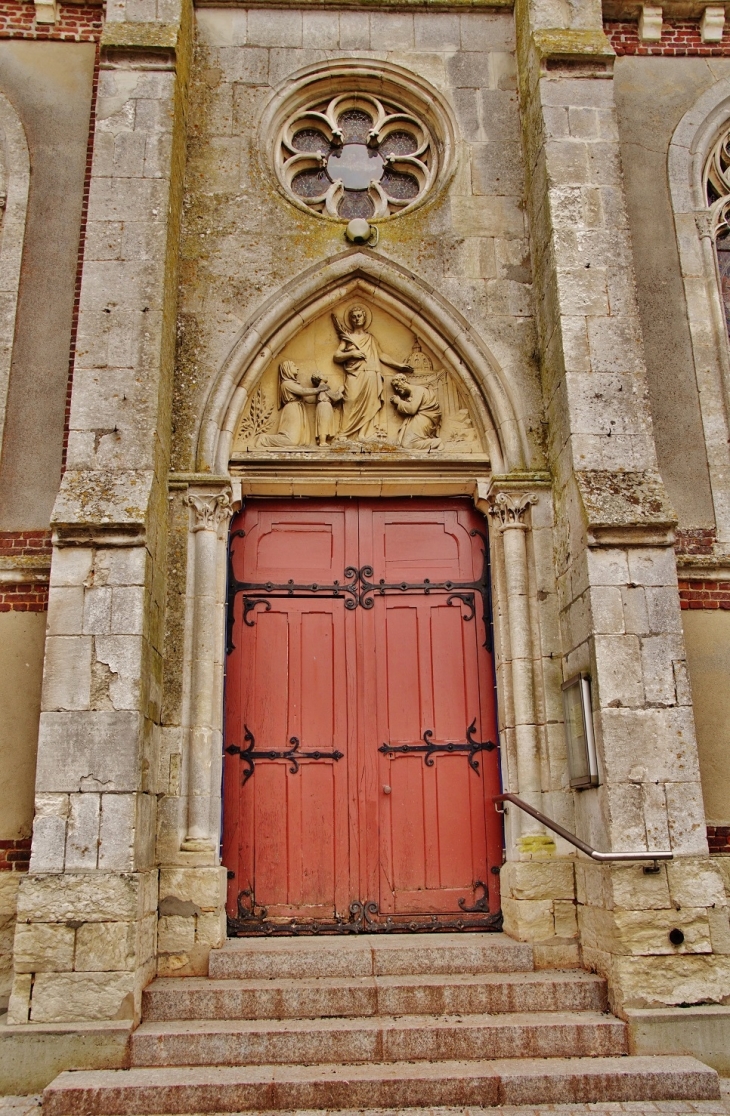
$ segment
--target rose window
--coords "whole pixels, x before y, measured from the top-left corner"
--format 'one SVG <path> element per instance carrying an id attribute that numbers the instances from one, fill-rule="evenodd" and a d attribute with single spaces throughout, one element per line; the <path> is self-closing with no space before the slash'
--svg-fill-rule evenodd
<path id="1" fill-rule="evenodd" d="M 287 122 L 281 134 L 278 170 L 287 189 L 298 201 L 331 218 L 349 220 L 353 218 L 382 218 L 404 211 L 422 197 L 433 181 L 436 168 L 436 154 L 429 130 L 415 116 L 392 103 L 380 101 L 372 95 L 339 95 L 301 110 Z"/>

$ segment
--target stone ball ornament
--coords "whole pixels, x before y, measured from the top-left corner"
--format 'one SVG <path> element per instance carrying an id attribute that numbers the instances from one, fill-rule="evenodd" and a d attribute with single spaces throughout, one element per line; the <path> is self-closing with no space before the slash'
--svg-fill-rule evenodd
<path id="1" fill-rule="evenodd" d="M 314 69 L 291 88 L 280 90 L 261 122 L 268 132 L 268 144 L 279 186 L 292 202 L 318 216 L 347 224 L 347 238 L 354 243 L 374 245 L 374 233 L 354 232 L 354 222 L 381 221 L 408 212 L 434 194 L 451 169 L 455 129 L 448 107 L 426 82 L 393 66 L 367 64 L 352 60 L 324 72 Z"/>

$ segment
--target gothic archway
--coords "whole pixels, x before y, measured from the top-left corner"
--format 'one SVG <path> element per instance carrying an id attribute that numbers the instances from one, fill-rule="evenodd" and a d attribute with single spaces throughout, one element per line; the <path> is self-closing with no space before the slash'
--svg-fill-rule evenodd
<path id="1" fill-rule="evenodd" d="M 197 471 L 225 475 L 228 471 L 234 436 L 245 408 L 262 375 L 296 334 L 318 317 L 333 311 L 349 298 L 368 299 L 406 326 L 433 351 L 467 393 L 494 472 L 503 473 L 524 469 L 530 459 L 527 438 L 514 387 L 505 376 L 497 359 L 471 325 L 452 307 L 404 269 L 371 253 L 353 250 L 312 269 L 276 293 L 241 332 L 212 387 L 198 432 Z"/>

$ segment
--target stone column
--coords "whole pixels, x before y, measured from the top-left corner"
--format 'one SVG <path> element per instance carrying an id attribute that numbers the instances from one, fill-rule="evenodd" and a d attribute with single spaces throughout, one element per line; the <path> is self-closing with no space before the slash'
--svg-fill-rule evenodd
<path id="1" fill-rule="evenodd" d="M 222 556 L 225 562 L 226 536 L 221 537 L 221 527 L 228 524 L 232 511 L 229 493 L 197 493 L 190 491 L 185 499 L 193 513 L 194 553 L 193 584 L 194 588 L 188 765 L 188 815 L 187 836 L 181 848 L 191 852 L 217 850 L 219 829 L 213 818 L 213 774 L 219 769 L 222 746 L 221 717 L 224 640 L 222 603 L 216 593 Z M 216 804 L 220 799 L 219 780 L 215 795 Z"/>
<path id="2" fill-rule="evenodd" d="M 518 0 L 516 9 L 519 73 L 544 401 L 549 424 L 548 447 L 556 508 L 555 552 L 560 603 L 564 678 L 582 670 L 590 672 L 601 787 L 575 795 L 577 833 L 594 846 L 607 851 L 672 847 L 676 859 L 656 874 L 644 875 L 641 866 L 604 866 L 581 857 L 576 860 L 578 912 L 584 961 L 607 975 L 615 1008 L 719 1000 L 730 995 L 730 937 L 722 881 L 708 857 L 692 711 L 688 687 L 672 544 L 674 521 L 657 468 L 636 299 L 612 81 L 613 52 L 603 34 L 600 3 L 558 7 L 549 0 Z M 521 902 L 547 900 L 534 885 L 514 881 L 512 896 Z M 668 936 L 673 927 L 683 930 L 684 943 L 674 947 Z"/>
<path id="3" fill-rule="evenodd" d="M 513 724 L 517 762 L 516 783 L 506 788 L 518 794 L 538 810 L 542 805 L 539 747 L 533 671 L 533 644 L 528 577 L 526 535 L 529 529 L 525 520 L 529 507 L 539 499 L 533 492 L 522 495 L 504 492 L 489 497 L 489 512 L 497 526 L 502 541 L 512 688 Z M 531 846 L 530 838 L 544 833 L 542 826 L 528 815 L 515 813 L 510 828 L 514 842 L 519 832 L 524 836 L 516 844 L 527 851 Z"/>
<path id="4" fill-rule="evenodd" d="M 53 514 L 54 539 L 39 745 L 31 870 L 19 893 L 11 1021 L 48 1023 L 139 1018 L 142 988 L 155 972 L 158 883 L 155 856 L 157 750 L 159 735 L 170 422 L 184 141 L 184 101 L 189 60 L 191 12 L 186 0 L 142 3 L 111 0 L 101 44 L 101 62 L 73 382 L 67 467 Z"/>

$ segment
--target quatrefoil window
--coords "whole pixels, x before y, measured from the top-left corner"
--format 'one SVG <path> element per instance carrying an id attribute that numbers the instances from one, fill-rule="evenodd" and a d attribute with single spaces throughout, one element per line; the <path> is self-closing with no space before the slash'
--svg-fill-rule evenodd
<path id="1" fill-rule="evenodd" d="M 432 182 L 436 171 L 436 152 L 430 132 L 424 123 L 395 103 L 383 101 L 369 94 L 345 94 L 306 107 L 291 117 L 282 129 L 277 169 L 285 187 L 301 203 L 330 218 L 349 220 L 356 217 L 383 218 L 402 212 L 422 198 Z"/>

